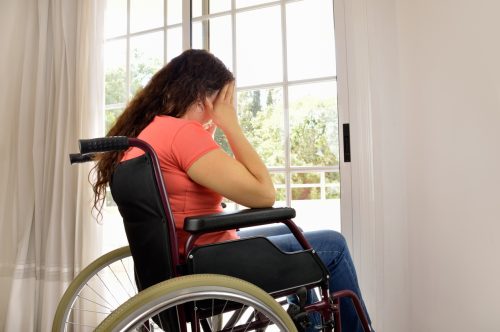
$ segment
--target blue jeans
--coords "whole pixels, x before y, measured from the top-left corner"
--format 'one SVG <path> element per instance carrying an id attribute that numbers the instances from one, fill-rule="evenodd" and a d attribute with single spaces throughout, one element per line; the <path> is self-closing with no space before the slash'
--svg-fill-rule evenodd
<path id="1" fill-rule="evenodd" d="M 339 233 L 332 230 L 304 232 L 303 234 L 306 239 L 315 250 L 327 268 L 330 274 L 329 287 L 330 292 L 334 292 L 346 289 L 351 290 L 358 296 L 367 315 L 366 308 L 362 299 L 361 292 L 359 287 L 355 269 L 344 237 Z M 301 246 L 286 226 L 281 224 L 276 226 L 268 226 L 241 230 L 237 233 L 241 238 L 253 236 L 265 236 L 279 248 L 285 252 L 291 252 L 303 250 Z M 342 331 L 347 332 L 363 332 L 362 326 L 351 300 L 343 298 L 340 306 L 341 312 Z M 312 317 L 313 324 L 319 322 L 318 317 Z M 313 301 L 314 293 L 308 296 L 308 301 Z M 306 331 L 315 331 L 313 326 Z"/>

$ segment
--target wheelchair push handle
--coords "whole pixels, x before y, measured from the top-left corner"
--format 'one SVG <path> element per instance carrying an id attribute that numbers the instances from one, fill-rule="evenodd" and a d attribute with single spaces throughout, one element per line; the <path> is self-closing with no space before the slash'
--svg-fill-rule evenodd
<path id="1" fill-rule="evenodd" d="M 79 139 L 80 152 L 82 155 L 90 153 L 106 152 L 111 151 L 118 151 L 125 150 L 129 148 L 129 138 L 125 136 L 115 136 L 111 137 L 107 137 L 90 139 Z"/>
<path id="2" fill-rule="evenodd" d="M 88 162 L 94 160 L 95 155 L 91 153 L 87 154 L 73 153 L 69 155 L 71 165 L 72 164 L 79 163 L 83 163 Z"/>

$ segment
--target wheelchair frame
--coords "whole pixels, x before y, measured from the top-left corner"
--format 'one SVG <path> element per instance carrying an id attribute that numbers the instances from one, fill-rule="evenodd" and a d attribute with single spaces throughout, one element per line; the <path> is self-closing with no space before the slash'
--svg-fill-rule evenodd
<path id="1" fill-rule="evenodd" d="M 287 226 L 305 251 L 314 251 L 292 219 L 295 215 L 295 210 L 288 208 L 271 208 L 267 209 L 251 209 L 230 213 L 224 213 L 206 216 L 196 216 L 185 219 L 184 230 L 191 233 L 186 243 L 184 252 L 186 257 L 195 246 L 195 242 L 201 235 L 211 232 L 277 223 L 282 223 Z M 170 266 L 174 278 L 182 276 L 179 267 L 185 264 L 185 259 L 180 259 L 178 241 L 176 235 L 175 223 L 172 215 L 157 155 L 153 148 L 147 143 L 137 138 L 117 137 L 108 137 L 86 140 L 80 140 L 80 154 L 69 155 L 71 163 L 91 161 L 95 153 L 126 150 L 131 147 L 136 147 L 144 151 L 150 158 L 155 181 L 166 218 L 166 226 L 168 230 L 168 243 L 171 255 Z M 351 299 L 365 332 L 370 332 L 369 323 L 360 301 L 355 293 L 349 290 L 343 290 L 330 294 L 328 287 L 328 275 L 324 281 L 311 287 L 319 287 L 321 297 L 319 301 L 304 306 L 303 310 L 308 313 L 316 312 L 321 315 L 323 321 L 322 332 L 341 332 L 340 299 L 345 298 Z M 271 294 L 275 297 L 287 295 L 287 293 L 278 292 Z M 198 324 L 194 324 L 192 332 L 198 332 Z M 179 313 L 182 320 L 185 314 Z"/>

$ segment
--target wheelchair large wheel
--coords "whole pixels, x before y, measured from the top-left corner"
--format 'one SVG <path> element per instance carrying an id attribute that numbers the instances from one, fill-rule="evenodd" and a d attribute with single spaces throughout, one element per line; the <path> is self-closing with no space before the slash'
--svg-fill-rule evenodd
<path id="1" fill-rule="evenodd" d="M 134 273 L 133 262 L 129 247 L 127 246 L 112 251 L 98 258 L 81 271 L 71 283 L 65 292 L 58 305 L 52 327 L 52 332 L 77 331 L 91 331 L 114 310 L 138 292 L 134 280 Z"/>
<path id="2" fill-rule="evenodd" d="M 155 323 L 161 324 L 161 320 L 154 318 L 167 309 L 184 308 L 184 316 L 187 320 L 196 323 L 181 324 L 180 331 L 271 331 L 296 332 L 297 330 L 291 318 L 275 299 L 258 287 L 243 280 L 227 276 L 208 274 L 197 274 L 170 279 L 144 290 L 126 302 L 105 319 L 95 331 L 128 331 L 138 328 L 145 327 L 149 330 L 170 332 L 172 330 L 162 328 Z"/>

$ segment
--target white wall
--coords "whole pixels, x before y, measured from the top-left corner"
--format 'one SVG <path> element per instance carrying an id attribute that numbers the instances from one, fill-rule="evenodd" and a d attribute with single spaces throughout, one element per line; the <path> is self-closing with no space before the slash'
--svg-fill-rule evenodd
<path id="1" fill-rule="evenodd" d="M 398 49 L 397 16 L 395 0 L 345 0 L 345 8 L 337 8 L 344 13 L 345 20 L 347 61 L 347 74 L 351 130 L 352 160 L 353 241 L 351 249 L 357 269 L 364 298 L 377 331 L 392 332 L 408 331 L 410 318 L 408 228 L 406 194 L 406 168 L 405 113 L 400 110 L 400 82 Z M 339 72 L 339 81 L 343 80 Z"/>
<path id="2" fill-rule="evenodd" d="M 402 97 L 401 109 L 406 118 L 407 163 L 406 167 L 408 204 L 411 319 L 412 331 L 500 331 L 500 73 L 500 0 L 399 0 L 397 8 L 399 27 L 400 68 Z"/>
<path id="3" fill-rule="evenodd" d="M 409 268 L 407 200 L 406 171 L 406 160 L 411 156 L 407 152 L 407 142 L 404 138 L 407 129 L 406 114 L 401 108 L 401 90 L 400 85 L 397 16 L 395 0 L 378 0 L 376 1 L 367 1 L 367 16 L 369 40 L 370 90 L 373 144 L 374 183 L 376 223 L 375 246 L 377 255 L 382 255 L 382 259 L 378 258 L 377 278 L 381 278 L 377 288 L 377 306 L 375 327 L 381 332 L 398 332 L 409 331 L 411 299 L 408 291 L 410 284 Z"/>
<path id="4" fill-rule="evenodd" d="M 361 282 L 377 331 L 394 332 L 500 331 L 500 19 L 500 0 L 348 0 L 345 4 L 349 98 L 353 151 L 353 195 L 354 235 L 353 250 Z"/>

